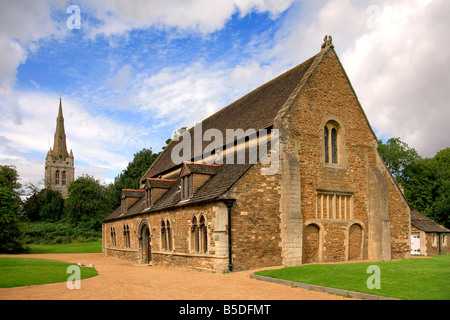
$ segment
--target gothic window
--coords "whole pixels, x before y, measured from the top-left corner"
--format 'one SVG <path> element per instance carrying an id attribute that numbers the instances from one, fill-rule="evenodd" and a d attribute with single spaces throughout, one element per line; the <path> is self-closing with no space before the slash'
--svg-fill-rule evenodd
<path id="1" fill-rule="evenodd" d="M 339 157 L 341 152 L 340 148 L 341 142 L 342 136 L 341 138 L 340 125 L 335 121 L 329 121 L 324 128 L 324 148 L 325 164 L 340 164 L 340 160 Z"/>
<path id="2" fill-rule="evenodd" d="M 172 251 L 173 249 L 172 233 L 171 226 L 169 220 L 167 220 L 166 227 L 167 240 L 168 248 L 169 251 Z"/>
<path id="3" fill-rule="evenodd" d="M 207 227 L 206 225 L 204 216 L 201 216 L 200 221 L 199 230 L 199 234 L 200 244 L 201 242 L 200 248 L 203 253 L 207 253 L 208 249 Z"/>
<path id="4" fill-rule="evenodd" d="M 167 250 L 167 241 L 166 228 L 164 220 L 162 220 L 161 225 L 161 249 L 163 250 Z"/>
<path id="5" fill-rule="evenodd" d="M 197 222 L 197 218 L 195 217 L 194 216 L 192 221 L 191 228 L 191 251 L 195 253 L 198 253 L 199 251 L 199 228 Z"/>
<path id="6" fill-rule="evenodd" d="M 113 227 L 112 226 L 110 230 L 111 246 L 114 247 L 116 246 L 116 239 L 115 228 Z"/>
<path id="7" fill-rule="evenodd" d="M 173 251 L 173 247 L 172 232 L 170 222 L 169 220 L 166 221 L 162 220 L 161 223 L 161 250 Z"/>
<path id="8" fill-rule="evenodd" d="M 337 132 L 336 128 L 333 128 L 331 131 L 331 136 L 332 154 L 332 162 L 333 164 L 337 164 L 338 163 L 337 146 Z"/>
<path id="9" fill-rule="evenodd" d="M 55 173 L 55 184 L 58 185 L 59 185 L 60 177 L 60 173 L 61 172 L 57 171 Z"/>
<path id="10" fill-rule="evenodd" d="M 124 247 L 126 248 L 130 248 L 130 232 L 128 224 L 126 226 L 125 224 L 123 228 L 124 242 Z"/>
<path id="11" fill-rule="evenodd" d="M 66 184 L 66 173 L 64 170 L 62 173 L 62 185 L 65 186 Z"/>

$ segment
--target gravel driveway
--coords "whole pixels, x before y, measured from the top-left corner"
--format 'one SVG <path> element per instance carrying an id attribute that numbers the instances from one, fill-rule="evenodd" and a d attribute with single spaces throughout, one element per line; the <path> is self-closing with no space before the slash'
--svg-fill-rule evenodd
<path id="1" fill-rule="evenodd" d="M 106 257 L 99 253 L 89 254 L 46 254 L 14 255 L 14 257 L 49 259 L 76 263 L 81 262 L 85 265 L 93 264 L 98 272 L 98 276 L 81 281 L 81 288 L 69 290 L 65 282 L 52 284 L 0 289 L 0 300 L 57 300 L 61 299 L 68 300 L 197 300 L 349 300 L 345 297 L 320 292 L 316 292 L 258 280 L 249 278 L 250 273 L 256 271 L 235 272 L 224 274 L 158 267 L 140 266 L 118 258 Z"/>

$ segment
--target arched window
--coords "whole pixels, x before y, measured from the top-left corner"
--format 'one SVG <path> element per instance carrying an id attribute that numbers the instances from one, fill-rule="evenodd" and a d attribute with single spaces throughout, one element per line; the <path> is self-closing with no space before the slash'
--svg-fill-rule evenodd
<path id="1" fill-rule="evenodd" d="M 111 243 L 111 247 L 115 247 L 116 245 L 116 240 L 115 227 L 111 227 L 110 232 Z"/>
<path id="2" fill-rule="evenodd" d="M 62 173 L 62 185 L 65 186 L 66 184 L 66 173 L 64 170 Z"/>
<path id="3" fill-rule="evenodd" d="M 336 128 L 333 128 L 331 131 L 331 136 L 332 154 L 332 163 L 334 164 L 338 164 L 338 155 L 337 136 L 337 132 Z"/>
<path id="4" fill-rule="evenodd" d="M 167 250 L 167 243 L 166 232 L 166 228 L 164 220 L 162 220 L 161 225 L 161 249 L 163 250 Z"/>
<path id="5" fill-rule="evenodd" d="M 200 220 L 199 231 L 200 248 L 203 253 L 207 253 L 208 247 L 207 228 L 204 216 L 201 216 Z"/>
<path id="6" fill-rule="evenodd" d="M 130 234 L 129 227 L 128 225 L 124 225 L 123 229 L 124 241 L 124 247 L 126 248 L 130 248 Z"/>
<path id="7" fill-rule="evenodd" d="M 55 173 L 55 184 L 58 185 L 60 180 L 60 172 L 57 170 Z"/>
<path id="8" fill-rule="evenodd" d="M 340 158 L 341 150 L 338 150 L 342 144 L 341 140 L 342 140 L 340 129 L 340 125 L 335 121 L 328 121 L 324 128 L 324 156 L 326 164 L 340 164 Z"/>
<path id="9" fill-rule="evenodd" d="M 191 229 L 191 251 L 197 253 L 199 252 L 199 228 L 197 222 L 197 218 L 194 216 L 192 220 Z"/>
<path id="10" fill-rule="evenodd" d="M 166 226 L 167 232 L 166 231 L 167 236 L 168 250 L 171 251 L 173 250 L 173 246 L 172 235 L 171 226 L 169 220 L 167 220 L 167 222 Z"/>

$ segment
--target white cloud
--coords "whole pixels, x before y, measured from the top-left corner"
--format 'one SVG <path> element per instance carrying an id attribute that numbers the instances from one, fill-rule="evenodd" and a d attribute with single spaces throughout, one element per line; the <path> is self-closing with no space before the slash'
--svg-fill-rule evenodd
<path id="1" fill-rule="evenodd" d="M 118 1 L 112 2 L 108 0 L 90 1 L 81 1 L 80 8 L 85 8 L 94 14 L 96 18 L 102 22 L 99 26 L 91 23 L 89 35 L 92 38 L 98 35 L 110 36 L 123 34 L 133 29 L 144 29 L 150 27 L 154 27 L 162 29 L 173 29 L 183 32 L 193 32 L 205 35 L 222 29 L 233 14 L 238 13 L 241 17 L 253 12 L 268 12 L 271 16 L 275 17 L 287 9 L 295 0 L 177 0 L 155 1 Z"/>
<path id="2" fill-rule="evenodd" d="M 253 74 L 259 76 L 258 66 L 263 65 L 263 60 L 271 63 L 263 67 L 267 70 L 283 70 L 287 66 L 296 65 L 320 51 L 321 40 L 325 34 L 332 34 L 335 48 L 352 83 L 371 124 L 380 138 L 399 137 L 425 157 L 432 157 L 440 150 L 450 146 L 450 112 L 448 106 L 448 89 L 450 85 L 450 76 L 448 69 L 450 58 L 447 41 L 450 24 L 447 14 L 450 10 L 450 2 L 443 0 L 421 0 L 377 1 L 375 6 L 373 1 L 323 0 L 311 2 L 302 1 L 296 3 L 288 12 L 271 44 L 259 45 L 260 51 L 250 60 L 246 62 L 243 69 L 236 68 L 235 72 L 244 77 Z M 258 52 L 258 46 L 252 50 Z"/>
<path id="3" fill-rule="evenodd" d="M 126 167 L 134 150 L 142 149 L 144 144 L 142 130 L 116 122 L 105 117 L 91 115 L 76 101 L 69 99 L 63 99 L 63 110 L 67 139 L 68 151 L 73 150 L 76 164 L 81 163 L 80 167 L 76 166 L 76 174 L 95 172 L 102 175 L 96 178 L 103 178 L 108 174 L 119 172 Z M 22 121 L 19 125 L 13 121 L 3 121 L 0 131 L 0 162 L 5 163 L 15 163 L 23 179 L 31 179 L 35 181 L 43 178 L 45 155 L 53 144 L 53 139 L 58 109 L 59 97 L 53 94 L 30 92 L 20 92 L 18 102 L 23 113 Z"/>
<path id="4" fill-rule="evenodd" d="M 14 89 L 16 78 L 17 69 L 21 64 L 25 63 L 29 52 L 36 50 L 40 39 L 51 36 L 56 36 L 60 37 L 64 34 L 65 30 L 58 27 L 54 20 L 50 17 L 51 7 L 60 7 L 61 1 L 53 3 L 46 1 L 22 0 L 24 1 L 10 1 L 6 4 L 2 5 L 2 10 L 0 10 L 0 119 L 4 124 L 7 119 L 13 119 L 15 124 L 21 124 L 23 113 L 19 104 L 19 98 Z"/>
<path id="5" fill-rule="evenodd" d="M 203 63 L 199 62 L 189 66 L 185 66 L 165 68 L 157 74 L 146 78 L 142 80 L 142 84 L 141 91 L 138 97 L 138 102 L 141 107 L 141 111 L 150 113 L 152 117 L 169 119 L 172 125 L 176 124 L 189 126 L 193 126 L 195 122 L 201 120 L 215 111 L 222 107 L 227 93 L 226 79 L 228 78 L 227 72 L 219 66 L 205 66 Z M 167 121 L 163 124 L 167 125 Z"/>
<path id="6" fill-rule="evenodd" d="M 103 83 L 103 87 L 91 89 L 93 85 L 88 83 L 80 91 L 80 100 L 63 99 L 63 104 L 69 148 L 74 150 L 76 161 L 81 162 L 77 174 L 85 172 L 104 175 L 111 170 L 123 169 L 131 159 L 122 149 L 139 150 L 156 140 L 150 138 L 149 127 L 143 129 L 145 119 L 158 119 L 153 129 L 186 125 L 191 126 L 255 88 L 317 53 L 325 34 L 333 35 L 335 46 L 372 126 L 376 129 L 378 136 L 399 136 L 425 156 L 433 156 L 439 150 L 449 146 L 450 133 L 447 89 L 450 85 L 450 76 L 447 71 L 450 58 L 446 39 L 450 24 L 446 16 L 450 6 L 447 0 L 418 0 L 378 1 L 375 8 L 372 1 L 330 0 L 307 1 L 231 0 L 133 1 L 79 1 L 82 17 L 81 28 L 92 39 L 99 35 L 126 35 L 130 30 L 152 27 L 178 32 L 182 35 L 188 33 L 207 34 L 222 30 L 234 13 L 242 17 L 253 12 L 268 12 L 272 18 L 287 10 L 274 37 L 271 32 L 252 36 L 253 40 L 242 48 L 246 53 L 235 66 L 226 61 L 209 64 L 202 60 L 186 65 L 168 66 L 155 74 L 139 74 L 129 59 L 122 65 L 114 59 L 113 67 L 115 76 Z M 30 177 L 33 170 L 42 170 L 38 153 L 45 156 L 53 138 L 59 96 L 50 93 L 18 92 L 14 90 L 17 68 L 26 61 L 28 54 L 39 46 L 39 40 L 48 37 L 62 38 L 68 32 L 64 20 L 60 27 L 50 15 L 54 7 L 65 13 L 65 1 L 54 0 L 40 1 L 10 1 L 0 14 L 0 161 L 13 160 Z M 100 104 L 86 105 L 90 94 L 95 102 L 106 101 L 111 111 L 131 110 L 144 120 L 132 124 L 113 120 L 104 112 L 99 115 L 87 111 L 88 106 L 98 110 Z M 93 16 L 100 24 L 84 19 L 87 14 Z M 138 108 L 128 109 L 136 103 Z"/>
<path id="7" fill-rule="evenodd" d="M 450 146 L 450 128 L 448 124 L 450 116 L 448 105 L 448 89 L 450 85 L 450 76 L 447 71 L 450 59 L 449 45 L 444 40 L 450 27 L 450 22 L 446 17 L 446 12 L 450 12 L 450 3 L 444 0 L 426 1 L 409 1 L 388 2 L 380 6 L 375 24 L 366 30 L 365 34 L 355 40 L 353 45 L 348 48 L 341 57 L 353 83 L 369 119 L 378 132 L 378 135 L 387 137 L 398 136 L 425 157 L 433 157 L 437 151 Z"/>

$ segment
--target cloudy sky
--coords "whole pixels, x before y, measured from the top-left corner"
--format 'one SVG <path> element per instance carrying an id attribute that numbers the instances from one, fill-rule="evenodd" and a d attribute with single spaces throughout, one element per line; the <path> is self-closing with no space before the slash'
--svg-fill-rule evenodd
<path id="1" fill-rule="evenodd" d="M 324 34 L 331 34 L 338 54 L 349 76 L 372 126 L 379 138 L 399 137 L 425 157 L 433 157 L 438 151 L 450 146 L 450 79 L 449 20 L 450 0 L 317 0 L 313 1 L 289 0 L 72 0 L 0 0 L 0 164 L 16 165 L 23 183 L 43 180 L 46 152 L 52 146 L 60 95 L 62 94 L 68 148 L 74 150 L 76 175 L 89 174 L 104 182 L 112 181 L 133 158 L 133 154 L 147 147 L 158 153 L 178 127 L 191 126 L 264 83 L 319 52 Z M 76 5 L 79 10 L 72 10 L 71 5 Z"/>

